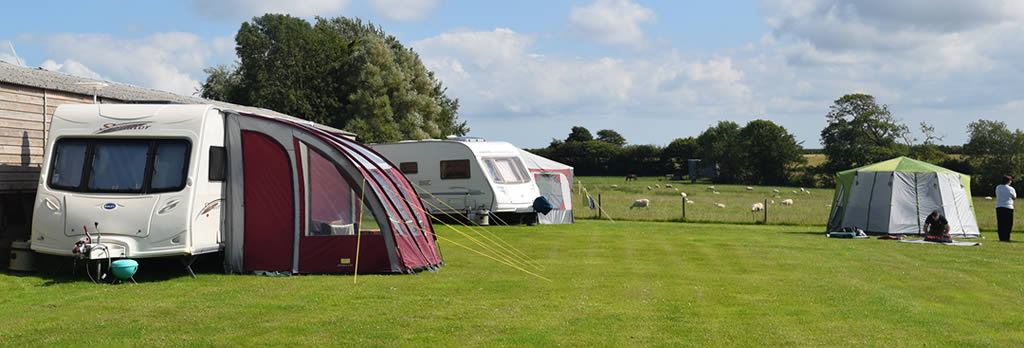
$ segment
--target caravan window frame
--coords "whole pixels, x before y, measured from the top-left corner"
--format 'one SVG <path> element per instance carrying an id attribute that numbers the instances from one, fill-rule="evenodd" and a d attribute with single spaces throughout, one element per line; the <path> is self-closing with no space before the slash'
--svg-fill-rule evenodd
<path id="1" fill-rule="evenodd" d="M 482 159 L 487 170 L 491 176 L 493 181 L 498 184 L 520 184 L 529 183 L 531 177 L 524 163 L 518 157 L 510 156 L 503 156 L 501 157 L 487 157 Z M 505 168 L 500 167 L 498 162 L 508 162 L 509 167 Z M 517 176 L 513 178 L 506 177 L 506 174 Z M 506 173 L 503 169 L 510 171 Z"/>
<path id="2" fill-rule="evenodd" d="M 192 142 L 186 138 L 97 138 L 63 137 L 56 140 L 54 144 L 54 151 L 58 153 L 64 143 L 85 143 L 86 149 L 79 174 L 79 182 L 73 186 L 58 184 L 54 182 L 54 175 L 56 168 L 57 160 L 51 159 L 46 180 L 47 186 L 52 189 L 83 193 L 116 193 L 147 194 L 177 192 L 181 191 L 187 186 L 188 178 L 188 172 L 191 167 L 192 157 Z M 147 148 L 145 164 L 143 171 L 143 183 L 139 189 L 90 189 L 92 175 L 97 145 L 119 144 L 146 144 Z M 164 144 L 184 144 L 185 148 L 179 184 L 173 187 L 162 187 L 158 189 L 152 189 L 154 170 L 154 164 L 157 148 Z"/>

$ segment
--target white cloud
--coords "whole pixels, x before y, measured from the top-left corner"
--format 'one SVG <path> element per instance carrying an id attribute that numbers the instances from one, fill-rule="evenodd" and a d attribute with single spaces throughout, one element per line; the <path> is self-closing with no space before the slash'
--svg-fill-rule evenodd
<path id="1" fill-rule="evenodd" d="M 63 72 L 68 74 L 91 79 L 102 80 L 106 80 L 101 75 L 93 71 L 81 63 L 71 59 L 67 59 L 61 64 L 51 60 L 47 60 L 42 63 L 40 67 L 47 70 Z"/>
<path id="2" fill-rule="evenodd" d="M 225 38 L 205 39 L 190 33 L 158 33 L 144 38 L 127 40 L 104 34 L 58 34 L 50 36 L 45 40 L 51 58 L 42 64 L 45 69 L 60 71 L 79 76 L 97 78 L 101 77 L 115 81 L 187 95 L 193 94 L 205 75 L 201 70 L 219 59 L 229 61 L 235 56 L 225 48 Z"/>
<path id="3" fill-rule="evenodd" d="M 639 59 L 563 57 L 530 52 L 533 38 L 507 29 L 482 32 L 461 31 L 447 33 L 411 43 L 426 64 L 449 88 L 449 94 L 460 99 L 462 113 L 482 118 L 551 116 L 566 119 L 585 114 L 595 120 L 608 120 L 621 117 L 623 113 L 644 113 L 655 109 L 659 113 L 690 112 L 699 109 L 710 113 L 737 111 L 735 102 L 749 99 L 752 91 L 744 82 L 744 73 L 736 69 L 728 56 L 702 60 L 685 59 L 675 53 L 662 54 L 655 57 Z"/>
<path id="4" fill-rule="evenodd" d="M 288 14 L 299 17 L 328 16 L 337 14 L 346 9 L 350 4 L 351 0 L 294 0 L 290 1 L 272 0 L 191 0 L 191 5 L 194 11 L 201 16 L 209 18 L 232 22 L 240 20 L 245 20 L 268 13 Z"/>
<path id="5" fill-rule="evenodd" d="M 614 45 L 623 45 L 641 47 L 645 44 L 644 31 L 640 28 L 640 24 L 653 24 L 656 20 L 656 14 L 652 9 L 640 6 L 627 0 L 598 0 L 586 7 L 575 7 L 570 10 L 569 21 L 573 29 L 588 38 L 604 43 Z"/>
<path id="6" fill-rule="evenodd" d="M 370 7 L 375 13 L 391 20 L 403 22 L 412 22 L 420 20 L 430 15 L 439 3 L 439 0 L 369 0 Z"/>

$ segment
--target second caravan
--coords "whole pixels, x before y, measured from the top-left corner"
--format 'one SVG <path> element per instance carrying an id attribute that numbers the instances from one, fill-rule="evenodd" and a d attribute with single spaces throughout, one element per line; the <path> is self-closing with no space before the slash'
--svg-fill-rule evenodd
<path id="1" fill-rule="evenodd" d="M 487 222 L 486 216 L 493 214 L 507 223 L 535 223 L 537 215 L 533 207 L 534 200 L 541 196 L 536 184 L 525 166 L 518 147 L 506 142 L 491 142 L 478 138 L 462 137 L 443 140 L 405 141 L 396 143 L 374 144 L 369 145 L 394 163 L 398 164 L 400 169 L 416 187 L 428 211 L 433 215 L 462 214 L 472 217 L 479 223 Z"/>

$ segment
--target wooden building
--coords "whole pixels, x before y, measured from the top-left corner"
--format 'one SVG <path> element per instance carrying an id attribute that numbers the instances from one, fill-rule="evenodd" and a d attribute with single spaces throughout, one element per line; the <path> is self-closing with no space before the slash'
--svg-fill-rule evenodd
<path id="1" fill-rule="evenodd" d="M 40 168 L 44 152 L 44 146 L 53 113 L 59 105 L 69 103 L 94 103 L 122 103 L 159 102 L 195 104 L 213 104 L 236 110 L 292 118 L 271 110 L 232 104 L 106 81 L 99 81 L 38 68 L 31 68 L 0 62 L 0 256 L 6 256 L 11 241 L 29 238 L 32 211 L 36 187 L 39 183 Z M 318 125 L 329 132 L 355 138 L 353 133 Z M 6 261 L 0 261 L 0 269 L 7 267 Z"/>

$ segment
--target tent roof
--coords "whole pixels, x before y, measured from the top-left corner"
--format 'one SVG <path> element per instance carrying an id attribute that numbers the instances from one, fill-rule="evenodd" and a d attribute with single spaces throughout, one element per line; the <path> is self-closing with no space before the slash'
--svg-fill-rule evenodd
<path id="1" fill-rule="evenodd" d="M 572 171 L 573 167 L 549 159 L 532 153 L 526 150 L 520 149 L 521 155 L 527 167 L 533 169 L 545 169 L 549 170 L 568 169 Z"/>
<path id="2" fill-rule="evenodd" d="M 963 175 L 963 174 L 932 164 L 906 157 L 902 156 L 892 159 L 851 169 L 837 173 L 838 175 L 842 175 L 862 171 L 885 172 L 916 172 L 929 173 L 933 172 L 938 173 L 953 173 Z"/>

